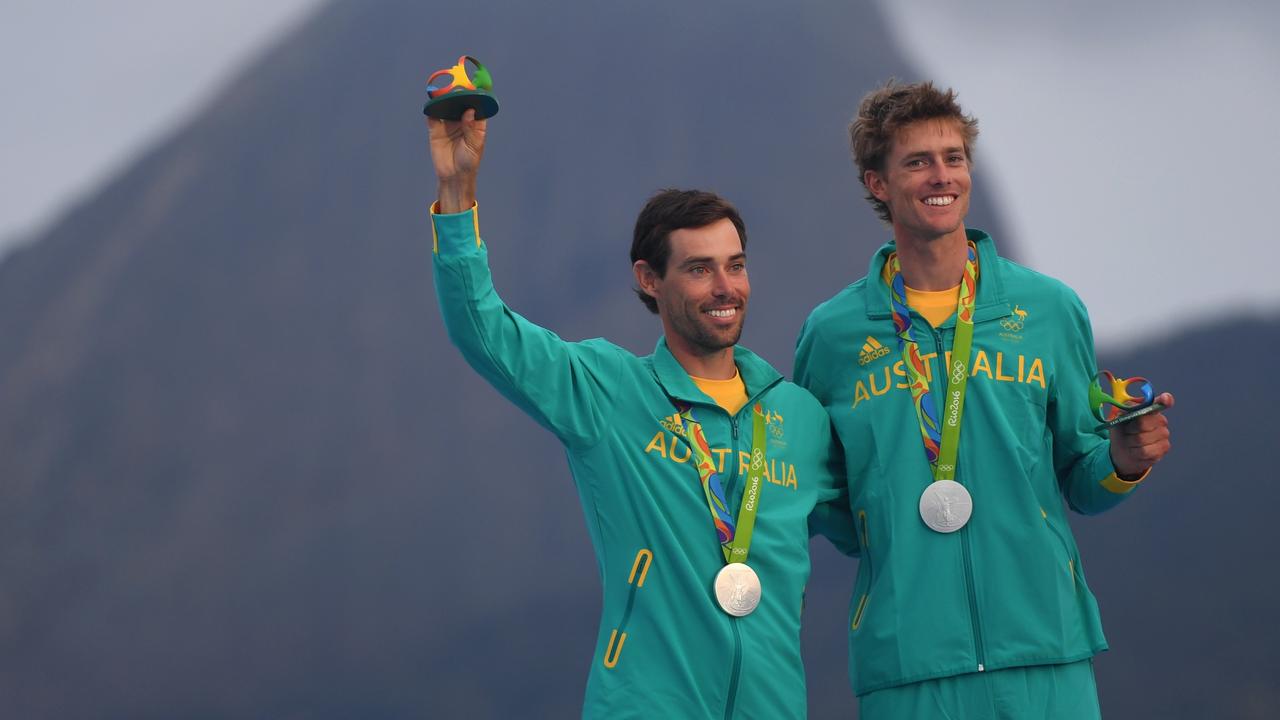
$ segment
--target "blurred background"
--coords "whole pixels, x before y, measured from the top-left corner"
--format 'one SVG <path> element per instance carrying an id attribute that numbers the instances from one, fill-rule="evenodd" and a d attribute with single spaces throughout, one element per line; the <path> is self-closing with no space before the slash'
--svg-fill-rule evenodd
<path id="1" fill-rule="evenodd" d="M 1092 310 L 1100 365 L 1177 393 L 1174 452 L 1130 503 L 1073 523 L 1112 648 L 1096 661 L 1104 713 L 1119 718 L 1280 717 L 1280 588 L 1270 530 L 1280 493 L 1266 450 L 1276 442 L 1265 413 L 1280 389 L 1273 361 L 1280 346 L 1280 251 L 1274 219 L 1279 10 L 1271 3 L 1234 0 L 1176 8 L 1146 0 L 1128 3 L 763 2 L 759 0 L 633 3 L 369 0 L 18 2 L 7 4 L 0 39 L 5 108 L 0 128 L 0 717 L 570 717 L 578 715 L 599 611 L 599 583 L 576 496 L 556 442 L 483 384 L 445 340 L 432 292 L 427 206 L 435 194 L 421 115 L 426 75 L 469 52 L 492 69 L 503 112 L 492 122 L 480 192 L 496 283 L 514 309 L 570 339 L 605 336 L 641 354 L 650 351 L 660 328 L 634 299 L 626 253 L 635 212 L 660 186 L 707 186 L 737 202 L 750 228 L 754 303 L 744 342 L 788 373 L 795 336 L 808 310 L 863 274 L 871 251 L 889 237 L 865 203 L 848 156 L 845 126 L 862 94 L 892 76 L 953 86 L 980 124 L 970 225 L 991 231 L 1005 254 L 1073 285 Z M 812 718 L 857 717 L 845 673 L 846 613 L 855 565 L 816 543 L 804 636 Z"/>

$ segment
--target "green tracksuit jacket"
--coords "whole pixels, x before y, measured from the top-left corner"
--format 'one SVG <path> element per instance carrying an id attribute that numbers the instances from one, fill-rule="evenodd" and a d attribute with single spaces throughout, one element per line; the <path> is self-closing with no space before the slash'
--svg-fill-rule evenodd
<path id="1" fill-rule="evenodd" d="M 735 359 L 751 400 L 732 418 L 697 388 L 660 339 L 652 356 L 640 357 L 602 339 L 569 343 L 512 312 L 495 293 L 474 212 L 433 216 L 436 239 L 433 277 L 449 337 L 481 376 L 563 442 L 588 526 L 603 587 L 603 606 L 584 703 L 585 718 L 803 718 L 807 711 L 799 632 L 804 589 L 810 571 L 808 519 L 815 505 L 837 499 L 843 488 L 829 419 L 817 401 L 747 349 L 735 347 Z M 673 419 L 675 399 L 691 403 L 719 465 L 729 507 L 736 518 L 752 444 L 752 406 L 759 402 L 766 416 L 767 462 L 748 563 L 758 572 L 762 588 L 761 604 L 751 615 L 735 619 L 718 608 L 711 583 L 725 562 L 690 450 Z"/>
<path id="2" fill-rule="evenodd" d="M 1087 658 L 1106 648 L 1095 598 L 1087 586 L 1063 503 L 1082 513 L 1096 513 L 1116 505 L 1137 485 L 1115 478 L 1107 440 L 1087 406 L 1087 389 L 1096 369 L 1090 324 L 1082 301 L 1063 284 L 998 256 L 990 236 L 970 229 L 979 257 L 972 367 L 964 404 L 956 479 L 967 487 L 973 498 L 973 516 L 965 528 L 947 535 L 931 531 L 919 517 L 918 500 L 931 477 L 891 315 L 889 295 L 881 273 L 893 243 L 885 245 L 873 258 L 867 275 L 812 311 L 797 343 L 796 381 L 813 392 L 829 411 L 845 453 L 852 514 L 862 557 L 850 610 L 850 672 L 856 694 L 932 678 L 1027 665 L 1061 663 Z M 954 337 L 955 315 L 935 330 L 913 311 L 913 330 L 929 368 L 933 398 L 944 398 L 948 379 L 938 369 L 937 353 L 950 351 Z"/>

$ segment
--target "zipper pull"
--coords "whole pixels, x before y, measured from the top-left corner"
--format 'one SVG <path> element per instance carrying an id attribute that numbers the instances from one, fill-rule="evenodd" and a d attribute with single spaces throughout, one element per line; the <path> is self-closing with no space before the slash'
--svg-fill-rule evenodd
<path id="1" fill-rule="evenodd" d="M 731 420 L 732 438 L 736 441 L 738 438 L 738 421 L 736 417 Z"/>

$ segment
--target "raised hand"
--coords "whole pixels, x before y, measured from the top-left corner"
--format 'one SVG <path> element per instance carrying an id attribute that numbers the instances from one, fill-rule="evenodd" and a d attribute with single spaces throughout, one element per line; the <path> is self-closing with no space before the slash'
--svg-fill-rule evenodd
<path id="1" fill-rule="evenodd" d="M 1163 411 L 1157 411 L 1111 428 L 1111 457 L 1117 473 L 1123 477 L 1139 476 L 1166 455 L 1171 446 L 1168 422 Z M 1167 409 L 1174 406 L 1174 396 L 1169 393 L 1164 393 L 1155 398 L 1155 402 L 1162 404 Z"/>
<path id="2" fill-rule="evenodd" d="M 426 117 L 430 140 L 430 150 L 434 167 L 439 183 L 439 210 L 445 213 L 461 212 L 471 207 L 475 203 L 476 180 L 481 159 L 483 155 L 487 128 L 487 120 L 475 120 L 475 109 L 467 109 L 460 120 L 454 121 Z"/>

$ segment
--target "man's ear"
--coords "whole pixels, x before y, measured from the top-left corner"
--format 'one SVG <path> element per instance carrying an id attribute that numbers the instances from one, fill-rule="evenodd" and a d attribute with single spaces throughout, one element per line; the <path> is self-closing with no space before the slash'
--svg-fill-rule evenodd
<path id="1" fill-rule="evenodd" d="M 647 295 L 656 299 L 657 295 L 656 285 L 660 279 L 657 274 L 649 264 L 644 260 L 637 260 L 633 265 L 633 270 L 638 288 Z"/>
<path id="2" fill-rule="evenodd" d="M 887 193 L 883 177 L 876 170 L 867 170 L 864 174 L 864 183 L 870 193 L 878 200 L 885 203 L 887 200 Z"/>

